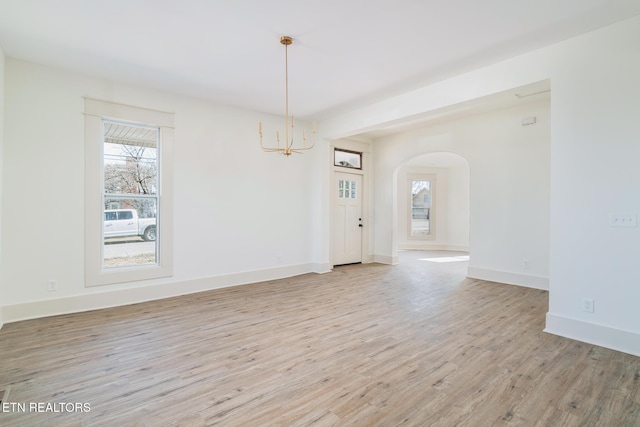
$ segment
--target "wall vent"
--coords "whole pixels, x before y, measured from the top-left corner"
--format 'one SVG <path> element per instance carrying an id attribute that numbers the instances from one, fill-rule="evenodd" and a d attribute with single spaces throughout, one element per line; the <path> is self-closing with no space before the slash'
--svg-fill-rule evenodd
<path id="1" fill-rule="evenodd" d="M 536 117 L 534 116 L 530 116 L 532 117 L 527 117 L 522 119 L 522 126 L 527 126 L 534 125 L 536 122 Z"/>

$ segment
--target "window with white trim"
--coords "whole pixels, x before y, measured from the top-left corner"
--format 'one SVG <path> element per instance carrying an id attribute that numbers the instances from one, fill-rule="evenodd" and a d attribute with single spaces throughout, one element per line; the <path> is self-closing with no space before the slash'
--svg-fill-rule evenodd
<path id="1" fill-rule="evenodd" d="M 85 98 L 85 168 L 86 172 L 85 209 L 85 274 L 87 286 L 110 284 L 172 276 L 172 172 L 173 114 Z"/>
<path id="2" fill-rule="evenodd" d="M 409 216 L 408 237 L 412 239 L 432 239 L 435 237 L 434 204 L 435 176 L 431 175 L 410 175 L 408 180 L 409 194 Z"/>

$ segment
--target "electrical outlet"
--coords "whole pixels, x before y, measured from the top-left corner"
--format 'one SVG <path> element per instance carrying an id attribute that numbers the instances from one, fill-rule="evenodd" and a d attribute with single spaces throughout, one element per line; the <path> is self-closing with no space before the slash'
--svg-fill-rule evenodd
<path id="1" fill-rule="evenodd" d="M 582 301 L 582 311 L 592 313 L 594 312 L 594 300 L 590 298 L 583 298 Z"/>
<path id="2" fill-rule="evenodd" d="M 56 280 L 49 280 L 47 286 L 47 291 L 51 292 L 57 290 L 57 286 L 58 284 Z"/>

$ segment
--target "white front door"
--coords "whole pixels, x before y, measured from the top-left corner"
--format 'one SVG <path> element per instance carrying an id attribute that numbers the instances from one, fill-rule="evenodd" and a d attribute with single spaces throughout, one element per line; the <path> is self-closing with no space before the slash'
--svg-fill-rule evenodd
<path id="1" fill-rule="evenodd" d="M 354 263 L 358 263 L 362 261 L 362 230 L 363 226 L 362 215 L 362 175 L 343 173 L 334 173 L 333 196 L 335 200 L 333 218 L 333 234 L 332 238 L 333 244 L 333 264 L 338 265 Z"/>

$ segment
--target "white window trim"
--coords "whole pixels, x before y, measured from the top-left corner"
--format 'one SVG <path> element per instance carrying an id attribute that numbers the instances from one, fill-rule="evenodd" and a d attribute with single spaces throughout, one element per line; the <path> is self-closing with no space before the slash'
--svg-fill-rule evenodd
<path id="1" fill-rule="evenodd" d="M 407 230 L 407 238 L 410 240 L 436 240 L 436 235 L 436 188 L 437 184 L 436 180 L 437 176 L 436 174 L 407 174 L 407 197 L 408 201 Z M 411 190 L 413 180 L 424 180 L 431 181 L 431 198 L 429 220 L 430 234 L 427 236 L 412 236 L 412 195 Z"/>
<path id="2" fill-rule="evenodd" d="M 174 114 L 93 99 L 85 98 L 85 282 L 85 287 L 153 279 L 173 276 L 173 166 Z M 103 156 L 102 119 L 113 120 L 135 124 L 158 127 L 160 131 L 161 147 L 158 154 L 160 165 L 159 187 L 158 192 L 160 202 L 158 216 L 159 223 L 158 256 L 157 263 L 152 265 L 104 269 L 102 265 L 103 229 L 103 217 L 102 194 L 104 190 L 102 168 Z"/>

